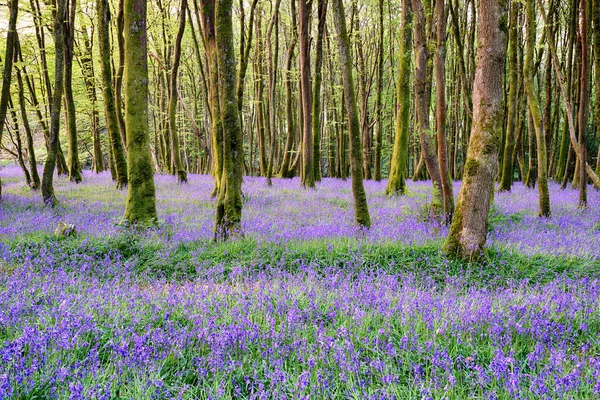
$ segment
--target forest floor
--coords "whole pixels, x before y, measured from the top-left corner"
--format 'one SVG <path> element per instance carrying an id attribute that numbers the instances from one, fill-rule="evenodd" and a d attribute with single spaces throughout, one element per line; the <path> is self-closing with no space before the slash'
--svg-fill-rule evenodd
<path id="1" fill-rule="evenodd" d="M 588 209 L 577 209 L 577 191 L 551 184 L 552 219 L 537 218 L 537 191 L 517 184 L 511 193 L 496 193 L 490 219 L 487 258 L 480 263 L 463 263 L 447 259 L 439 249 L 448 229 L 426 213 L 431 190 L 429 182 L 409 183 L 409 196 L 391 198 L 384 196 L 385 182 L 365 182 L 373 225 L 367 233 L 354 228 L 350 182 L 324 179 L 315 190 L 302 190 L 298 180 L 276 180 L 269 188 L 262 177 L 244 179 L 243 239 L 221 244 L 211 243 L 214 218 L 211 177 L 191 175 L 189 185 L 178 185 L 171 176 L 156 176 L 159 227 L 143 233 L 130 232 L 121 223 L 126 193 L 115 190 L 108 173 L 97 175 L 86 171 L 83 184 L 76 185 L 61 177 L 54 182 L 60 205 L 53 210 L 43 206 L 40 194 L 30 192 L 16 167 L 2 169 L 3 201 L 0 207 L 0 398 L 130 399 L 311 398 L 491 398 L 599 398 L 600 388 L 600 193 L 590 188 Z M 77 234 L 66 239 L 53 236 L 59 221 L 75 224 Z"/>

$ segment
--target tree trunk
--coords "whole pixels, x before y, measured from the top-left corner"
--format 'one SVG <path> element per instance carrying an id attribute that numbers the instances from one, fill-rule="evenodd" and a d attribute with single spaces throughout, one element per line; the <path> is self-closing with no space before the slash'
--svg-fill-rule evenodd
<path id="1" fill-rule="evenodd" d="M 518 8 L 520 3 L 513 0 L 510 5 L 509 38 L 508 52 L 509 62 L 508 72 L 509 78 L 508 111 L 506 130 L 506 138 L 504 150 L 501 179 L 499 191 L 510 191 L 513 183 L 513 149 L 515 145 L 515 139 L 517 112 L 518 92 L 518 47 L 519 43 L 518 32 L 519 28 L 518 21 Z"/>
<path id="2" fill-rule="evenodd" d="M 54 24 L 55 56 L 55 83 L 52 97 L 52 101 L 50 125 L 50 134 L 48 152 L 44 167 L 42 178 L 42 195 L 45 204 L 53 206 L 57 203 L 53 187 L 53 177 L 59 144 L 60 117 L 63 89 L 65 52 L 64 51 L 64 23 L 66 16 L 66 0 L 58 0 Z"/>
<path id="3" fill-rule="evenodd" d="M 181 53 L 181 43 L 185 29 L 186 21 L 186 16 L 187 0 L 181 0 L 179 27 L 175 43 L 173 62 L 170 78 L 169 121 L 171 145 L 171 151 L 173 163 L 176 171 L 179 183 L 187 183 L 187 173 L 183 165 L 181 158 L 179 140 L 177 130 L 176 117 L 178 94 L 177 84 Z"/>
<path id="4" fill-rule="evenodd" d="M 501 139 L 504 109 L 503 104 L 504 93 L 503 86 L 507 29 L 506 22 L 506 2 L 502 0 L 480 0 L 478 4 L 478 31 L 477 64 L 474 86 L 473 108 L 473 124 L 462 185 L 449 235 L 445 244 L 445 249 L 450 255 L 465 259 L 480 258 L 486 240 L 491 197 L 493 192 L 494 180 L 498 165 L 498 146 Z"/>
<path id="5" fill-rule="evenodd" d="M 386 190 L 386 195 L 404 195 L 406 192 L 406 166 L 408 159 L 408 147 L 411 109 L 410 73 L 412 53 L 412 5 L 411 0 L 403 0 L 402 7 L 402 22 L 400 36 L 400 63 L 398 75 L 397 92 L 397 110 L 395 120 L 395 135 L 393 152 L 390 169 L 390 174 Z"/>
<path id="6" fill-rule="evenodd" d="M 313 139 L 314 175 L 315 181 L 321 181 L 321 154 L 320 150 L 321 140 L 321 132 L 322 128 L 321 123 L 321 97 L 322 75 L 323 51 L 323 41 L 326 24 L 326 17 L 328 4 L 328 0 L 318 0 L 318 33 L 316 45 L 315 71 L 314 76 L 312 98 L 312 125 Z"/>
<path id="7" fill-rule="evenodd" d="M 346 25 L 345 15 L 343 5 L 343 0 L 334 0 L 333 7 L 334 20 L 336 29 L 338 36 L 338 43 L 343 84 L 347 113 L 348 127 L 350 135 L 350 141 L 352 189 L 354 200 L 355 222 L 359 227 L 369 228 L 371 224 L 363 181 L 363 177 L 361 161 L 361 141 L 357 107 L 352 74 L 352 58 L 350 52 L 350 45 Z"/>
<path id="8" fill-rule="evenodd" d="M 435 149 L 434 136 L 431 131 L 429 119 L 429 103 L 427 71 L 430 58 L 427 42 L 425 20 L 425 13 L 423 7 L 422 0 L 412 0 L 413 10 L 415 16 L 414 21 L 414 38 L 413 38 L 415 57 L 415 72 L 414 79 L 417 123 L 420 143 L 425 163 L 428 173 L 432 180 L 433 188 L 433 201 L 432 205 L 436 210 L 443 209 L 443 193 L 440 170 L 440 166 Z"/>
<path id="9" fill-rule="evenodd" d="M 580 37 L 582 53 L 581 62 L 580 89 L 580 97 L 578 115 L 579 141 L 580 151 L 578 169 L 575 173 L 579 175 L 579 206 L 584 209 L 587 205 L 587 187 L 586 164 L 586 140 L 587 120 L 589 103 L 588 80 L 589 57 L 588 32 L 587 28 L 588 22 L 588 5 L 586 0 L 580 0 L 581 24 L 579 37 Z"/>
<path id="10" fill-rule="evenodd" d="M 300 71 L 301 101 L 303 111 L 302 166 L 303 172 L 301 178 L 303 186 L 309 188 L 315 187 L 314 166 L 312 119 L 312 94 L 310 78 L 310 59 L 309 22 L 312 5 L 312 0 L 299 0 L 299 19 Z"/>
<path id="11" fill-rule="evenodd" d="M 232 16 L 232 0 L 217 0 L 215 24 L 216 41 L 220 90 L 220 107 L 223 126 L 223 168 L 220 191 L 217 203 L 215 231 L 215 240 L 225 240 L 232 236 L 241 236 L 242 198 L 241 187 L 242 183 L 244 154 L 243 143 L 243 137 L 240 124 L 236 99 L 236 65 L 233 39 Z"/>
<path id="12" fill-rule="evenodd" d="M 435 7 L 436 18 L 437 24 L 436 29 L 435 79 L 436 85 L 436 111 L 438 154 L 443 202 L 443 206 L 446 224 L 450 223 L 454 209 L 454 198 L 452 184 L 448 171 L 446 136 L 445 128 L 446 122 L 445 72 L 446 52 L 446 25 L 445 0 L 437 0 Z"/>
<path id="13" fill-rule="evenodd" d="M 123 189 L 128 185 L 127 168 L 127 163 L 123 146 L 122 138 L 120 132 L 114 93 L 112 75 L 109 25 L 110 23 L 110 12 L 108 0 L 98 0 L 97 5 L 98 27 L 99 50 L 100 56 L 105 115 L 109 141 L 110 153 L 113 155 L 114 167 L 111 171 L 115 172 L 116 185 L 118 189 Z"/>
<path id="14" fill-rule="evenodd" d="M 534 60 L 533 61 L 536 39 L 535 10 L 535 0 L 527 0 L 527 32 L 526 49 L 524 70 L 525 90 L 530 113 L 530 117 L 534 130 L 529 130 L 530 139 L 535 132 L 536 138 L 537 160 L 537 167 L 540 216 L 547 217 L 551 216 L 547 177 L 547 159 L 546 146 L 541 117 L 541 111 L 539 103 L 534 90 L 533 74 Z M 534 155 L 530 153 L 530 161 Z"/>
<path id="15" fill-rule="evenodd" d="M 3 129 L 8 107 L 8 103 L 10 95 L 10 89 L 15 48 L 16 48 L 17 37 L 16 24 L 18 12 L 18 0 L 11 0 L 10 5 L 10 12 L 8 26 L 4 63 L 4 70 L 2 76 L 2 91 L 0 95 L 0 141 L 1 143 Z"/>
<path id="16" fill-rule="evenodd" d="M 375 181 L 381 181 L 381 162 L 382 140 L 382 100 L 383 84 L 384 62 L 384 0 L 378 0 L 379 20 L 378 54 L 377 59 L 377 79 L 376 108 L 375 143 L 374 168 L 374 177 Z"/>
<path id="17" fill-rule="evenodd" d="M 276 146 L 278 135 L 276 116 L 277 85 L 279 50 L 279 9 L 281 0 L 277 0 L 275 6 L 271 20 L 268 28 L 267 35 L 268 69 L 269 80 L 268 89 L 268 97 L 269 101 L 268 108 L 270 136 L 270 149 L 266 175 L 268 185 L 271 186 L 272 182 L 273 169 L 275 168 L 275 162 Z M 275 41 L 273 46 L 271 43 L 271 38 L 273 34 L 273 29 L 275 32 Z"/>
<path id="18" fill-rule="evenodd" d="M 18 87 L 18 91 L 19 103 L 23 125 L 26 133 L 27 145 L 27 150 L 29 158 L 29 164 L 31 172 L 31 188 L 36 191 L 40 186 L 40 179 L 37 168 L 37 164 L 35 154 L 35 149 L 32 132 L 29 123 L 26 107 L 24 92 L 24 86 L 20 70 L 17 68 L 16 72 Z"/>
<path id="19" fill-rule="evenodd" d="M 125 129 L 127 136 L 128 176 L 129 180 L 127 201 L 124 218 L 132 224 L 140 223 L 144 224 L 155 223 L 157 217 L 153 166 L 150 151 L 149 123 L 148 118 L 148 71 L 147 48 L 147 5 L 146 0 L 124 0 L 124 44 L 125 54 L 124 59 Z"/>

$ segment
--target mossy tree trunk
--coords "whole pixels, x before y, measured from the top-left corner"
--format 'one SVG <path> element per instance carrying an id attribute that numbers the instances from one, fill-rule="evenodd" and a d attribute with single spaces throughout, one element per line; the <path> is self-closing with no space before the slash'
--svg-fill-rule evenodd
<path id="1" fill-rule="evenodd" d="M 150 153 L 150 145 L 148 111 L 148 65 L 147 42 L 147 0 L 124 0 L 124 77 L 125 129 L 127 133 L 128 178 L 129 180 L 127 201 L 124 218 L 132 224 L 146 224 L 155 223 L 157 218 L 154 178 L 154 171 Z"/>
<path id="2" fill-rule="evenodd" d="M 187 0 L 181 0 L 178 31 L 175 42 L 173 61 L 170 77 L 169 110 L 169 121 L 172 161 L 176 171 L 179 183 L 187 183 L 187 173 L 183 165 L 181 158 L 176 116 L 177 109 L 178 91 L 177 85 L 181 53 L 181 43 L 185 29 L 186 19 Z"/>
<path id="3" fill-rule="evenodd" d="M 480 0 L 478 4 L 478 32 L 477 63 L 474 86 L 473 109 L 473 123 L 462 185 L 455 213 L 445 245 L 445 249 L 450 255 L 464 259 L 480 258 L 486 240 L 488 224 L 488 217 L 498 163 L 498 148 L 501 140 L 504 108 L 503 104 L 504 94 L 503 83 L 505 72 L 507 27 L 506 0 Z"/>
<path id="4" fill-rule="evenodd" d="M 540 105 L 535 92 L 533 79 L 534 71 L 534 54 L 536 43 L 535 0 L 527 0 L 527 25 L 526 48 L 524 66 L 524 89 L 526 93 L 530 114 L 530 119 L 534 129 L 529 131 L 530 138 L 535 132 L 537 155 L 537 167 L 539 202 L 539 216 L 548 217 L 551 215 L 550 206 L 550 201 L 548 188 L 547 159 L 545 136 L 543 130 Z M 534 155 L 530 154 L 530 161 Z"/>
<path id="5" fill-rule="evenodd" d="M 312 91 L 310 75 L 310 41 L 309 22 L 311 14 L 312 0 L 299 0 L 299 18 L 300 76 L 301 98 L 303 120 L 302 121 L 303 132 L 302 145 L 302 171 L 301 178 L 303 186 L 309 188 L 315 187 L 314 166 L 313 136 L 312 125 Z"/>
<path id="6" fill-rule="evenodd" d="M 215 28 L 219 78 L 221 120 L 223 124 L 223 169 L 216 213 L 215 240 L 226 240 L 230 237 L 241 235 L 242 199 L 242 193 L 241 188 L 243 175 L 244 159 L 243 139 L 236 100 L 236 64 L 233 38 L 232 15 L 232 0 L 217 0 L 215 16 Z"/>
<path id="7" fill-rule="evenodd" d="M 110 12 L 108 0 L 98 0 L 97 5 L 98 29 L 98 35 L 103 94 L 105 115 L 108 134 L 110 151 L 109 152 L 112 156 L 114 165 L 111 171 L 114 171 L 117 189 L 122 189 L 126 188 L 128 183 L 127 168 L 127 163 L 120 132 L 113 86 L 111 59 L 110 34 L 109 28 L 110 20 Z"/>
<path id="8" fill-rule="evenodd" d="M 415 67 L 414 80 L 416 108 L 416 117 L 420 143 L 424 162 L 433 185 L 433 201 L 432 205 L 434 209 L 443 210 L 443 197 L 442 180 L 440 170 L 440 166 L 435 149 L 434 134 L 430 127 L 429 110 L 430 103 L 428 85 L 428 68 L 431 59 L 430 52 L 427 45 L 426 24 L 426 18 L 422 0 L 412 0 L 414 17 L 413 30 L 414 28 L 413 38 L 415 57 Z"/>
<path id="9" fill-rule="evenodd" d="M 447 154 L 446 135 L 446 99 L 445 92 L 446 88 L 445 77 L 446 47 L 446 21 L 445 0 L 437 0 L 435 5 L 436 23 L 436 40 L 435 67 L 436 101 L 437 140 L 438 148 L 438 154 L 443 202 L 443 207 L 446 223 L 450 223 L 454 209 L 454 198 L 452 184 L 448 170 Z"/>
<path id="10" fill-rule="evenodd" d="M 59 145 L 60 117 L 63 91 L 64 69 L 64 21 L 66 17 L 66 0 L 58 0 L 56 4 L 57 6 L 55 15 L 54 28 L 55 54 L 55 80 L 50 117 L 50 137 L 48 141 L 48 152 L 42 176 L 42 194 L 44 203 L 51 206 L 55 205 L 57 201 L 54 193 L 53 182 L 53 176 Z"/>
<path id="11" fill-rule="evenodd" d="M 518 49 L 519 43 L 518 32 L 519 28 L 518 17 L 519 2 L 513 0 L 510 5 L 509 36 L 508 54 L 509 62 L 508 70 L 509 80 L 509 87 L 507 115 L 506 135 L 499 191 L 510 191 L 513 183 L 513 149 L 515 146 L 515 138 L 517 113 L 518 91 L 519 80 L 518 73 Z"/>
<path id="12" fill-rule="evenodd" d="M 0 95 L 0 142 L 1 142 L 4 125 L 8 108 L 8 104 L 10 96 L 10 87 L 11 83 L 13 62 L 17 39 L 16 23 L 18 14 L 18 0 L 10 0 L 10 11 L 8 24 L 8 28 L 4 61 L 4 68 L 2 76 L 2 91 Z"/>
<path id="13" fill-rule="evenodd" d="M 375 126 L 375 143 L 374 166 L 374 179 L 379 182 L 382 178 L 381 169 L 382 136 L 383 125 L 382 122 L 382 99 L 383 85 L 384 63 L 384 0 L 379 0 L 378 3 L 379 28 L 378 37 L 377 73 L 376 81 L 377 87 L 375 110 L 376 125 Z"/>
<path id="14" fill-rule="evenodd" d="M 209 99 L 211 119 L 211 139 L 213 162 L 212 169 L 212 173 L 215 179 L 215 185 L 212 193 L 213 197 L 218 196 L 220 190 L 223 171 L 223 131 L 219 99 L 220 96 L 218 62 L 217 57 L 215 23 L 215 0 L 200 0 L 200 9 L 202 17 L 202 25 L 208 60 L 209 74 Z"/>
<path id="15" fill-rule="evenodd" d="M 64 93 L 67 115 L 67 121 L 68 163 L 67 161 L 69 178 L 71 182 L 80 183 L 82 179 L 81 166 L 79 160 L 75 105 L 72 85 L 73 65 L 75 24 L 76 0 L 69 0 L 66 13 L 66 17 L 64 21 L 64 51 L 65 55 L 64 70 Z"/>
<path id="16" fill-rule="evenodd" d="M 397 92 L 397 110 L 395 120 L 395 134 L 393 152 L 390 168 L 390 173 L 386 191 L 386 195 L 402 195 L 406 194 L 406 166 L 408 159 L 408 151 L 411 105 L 410 77 L 412 54 L 412 5 L 411 0 L 403 0 L 402 5 L 402 22 L 400 34 L 400 63 L 398 75 Z"/>
<path id="17" fill-rule="evenodd" d="M 350 44 L 343 5 L 343 0 L 333 0 L 333 9 L 334 22 L 338 37 L 338 44 L 344 93 L 347 115 L 348 127 L 350 138 L 350 156 L 352 185 L 352 189 L 354 200 L 355 222 L 359 227 L 369 228 L 371 224 L 363 181 L 363 172 L 361 162 L 362 154 L 360 128 L 352 71 L 352 60 Z"/>

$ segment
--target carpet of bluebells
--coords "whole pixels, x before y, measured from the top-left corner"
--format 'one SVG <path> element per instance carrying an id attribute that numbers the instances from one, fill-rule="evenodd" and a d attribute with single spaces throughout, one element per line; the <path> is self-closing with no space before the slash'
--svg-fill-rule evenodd
<path id="1" fill-rule="evenodd" d="M 134 236 L 120 223 L 126 194 L 115 190 L 108 174 L 86 173 L 82 184 L 74 185 L 61 176 L 54 182 L 60 205 L 52 210 L 42 206 L 41 196 L 26 187 L 17 168 L 0 169 L 4 196 L 0 208 L 0 399 L 314 399 L 459 399 L 513 399 L 522 398 L 591 399 L 600 398 L 600 193 L 590 188 L 588 210 L 577 209 L 577 192 L 551 184 L 552 219 L 539 219 L 536 212 L 537 191 L 517 184 L 511 193 L 495 193 L 488 244 L 499 254 L 517 254 L 527 259 L 542 256 L 580 269 L 576 275 L 565 269 L 542 281 L 523 278 L 473 279 L 471 268 L 494 268 L 481 264 L 463 265 L 464 273 L 450 273 L 450 262 L 441 256 L 413 261 L 427 267 L 422 275 L 406 261 L 366 266 L 360 247 L 438 248 L 448 231 L 426 213 L 431 190 L 429 183 L 409 183 L 409 196 L 390 199 L 383 195 L 385 183 L 365 182 L 373 225 L 367 233 L 354 229 L 350 182 L 324 179 L 315 190 L 302 190 L 298 180 L 275 180 L 272 188 L 261 178 L 244 179 L 243 241 L 264 249 L 284 248 L 317 242 L 327 246 L 324 253 L 332 253 L 342 243 L 354 243 L 356 251 L 338 263 L 316 258 L 278 256 L 253 262 L 232 257 L 212 262 L 205 254 L 215 250 L 211 242 L 214 217 L 211 177 L 191 175 L 189 185 L 178 185 L 172 176 L 156 176 L 159 228 Z M 115 244 L 126 242 L 152 249 L 152 257 L 177 266 L 186 251 L 196 273 L 183 279 L 140 272 L 140 265 L 154 262 Z M 76 224 L 77 237 L 62 239 L 52 237 L 58 221 Z"/>

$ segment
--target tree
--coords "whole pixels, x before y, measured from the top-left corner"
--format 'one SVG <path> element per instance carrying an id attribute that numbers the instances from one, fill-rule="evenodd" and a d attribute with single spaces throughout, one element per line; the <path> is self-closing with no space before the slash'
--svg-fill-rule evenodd
<path id="1" fill-rule="evenodd" d="M 406 164 L 408 160 L 408 146 L 411 108 L 410 73 L 412 54 L 412 5 L 411 0 L 403 0 L 402 5 L 402 22 L 400 34 L 400 64 L 398 73 L 397 96 L 397 109 L 395 123 L 395 136 L 388 183 L 386 189 L 386 195 L 404 195 L 406 192 L 405 176 L 406 170 Z"/>
<path id="2" fill-rule="evenodd" d="M 343 6 L 343 0 L 333 0 L 333 8 L 334 22 L 338 37 L 338 44 L 343 84 L 347 115 L 348 125 L 350 136 L 350 148 L 352 188 L 354 200 L 355 221 L 357 225 L 365 228 L 369 228 L 371 224 L 363 181 L 363 174 L 361 162 L 362 151 L 361 144 L 360 129 L 354 84 L 352 74 L 352 58 L 350 52 L 350 45 L 346 25 L 345 13 Z"/>
<path id="3" fill-rule="evenodd" d="M 446 134 L 445 123 L 446 125 L 446 98 L 445 94 L 446 86 L 445 81 L 446 43 L 446 25 L 445 0 L 437 0 L 435 6 L 436 22 L 437 26 L 436 31 L 435 75 L 436 89 L 436 111 L 437 133 L 438 155 L 440 170 L 441 187 L 443 200 L 443 207 L 446 224 L 451 221 L 454 208 L 454 201 L 452 183 L 447 168 L 447 157 Z"/>
<path id="4" fill-rule="evenodd" d="M 236 65 L 233 39 L 232 16 L 232 0 L 217 0 L 215 15 L 215 28 L 218 65 L 221 118 L 223 126 L 223 168 L 216 212 L 215 240 L 227 240 L 230 236 L 241 236 L 242 198 L 241 188 L 243 175 L 243 161 L 244 157 L 243 140 L 236 99 Z"/>
<path id="5" fill-rule="evenodd" d="M 146 0 L 124 0 L 124 62 L 125 128 L 127 135 L 128 193 L 124 219 L 133 224 L 143 224 L 154 223 L 157 218 L 153 167 L 150 152 L 150 144 L 148 114 L 148 65 L 147 42 L 147 5 Z"/>
<path id="6" fill-rule="evenodd" d="M 50 125 L 50 136 L 48 142 L 48 152 L 42 176 L 42 194 L 44 203 L 51 206 L 55 205 L 57 201 L 54 193 L 53 182 L 53 176 L 59 145 L 60 115 L 63 90 L 65 53 L 64 55 L 64 23 L 66 16 L 66 0 L 58 0 L 54 23 L 55 59 L 55 80 L 52 98 Z"/>
<path id="7" fill-rule="evenodd" d="M 509 38 L 508 50 L 509 66 L 509 86 L 505 145 L 504 149 L 501 180 L 499 188 L 500 191 L 510 191 L 513 181 L 513 150 L 515 143 L 515 137 L 517 113 L 518 91 L 518 47 L 519 43 L 518 36 L 518 12 L 519 2 L 513 0 L 510 5 Z"/>
<path id="8" fill-rule="evenodd" d="M 503 84 L 507 30 L 506 21 L 506 2 L 502 0 L 480 0 L 478 4 L 478 34 L 477 63 L 474 86 L 473 107 L 473 123 L 462 185 L 449 234 L 445 244 L 445 250 L 452 256 L 467 259 L 477 258 L 481 255 L 486 239 L 491 198 L 493 193 L 494 179 L 498 165 L 498 147 L 501 139 L 504 107 L 503 102 L 504 93 Z"/>
<path id="9" fill-rule="evenodd" d="M 537 167 L 540 215 L 544 217 L 549 217 L 551 213 L 550 208 L 550 202 L 548 188 L 547 159 L 546 146 L 541 117 L 541 111 L 539 103 L 534 90 L 533 74 L 534 62 L 533 58 L 534 54 L 536 29 L 535 22 L 535 0 L 527 0 L 527 32 L 526 49 L 524 71 L 524 83 L 529 111 L 530 119 L 534 128 L 536 138 L 537 160 Z M 530 137 L 534 132 L 530 130 Z"/>
<path id="10" fill-rule="evenodd" d="M 67 115 L 68 167 L 69 178 L 71 182 L 80 183 L 82 179 L 81 168 L 79 160 L 77 137 L 76 115 L 74 98 L 72 86 L 74 46 L 76 0 L 68 0 L 66 11 L 66 17 L 64 21 L 64 59 L 64 93 Z"/>
<path id="11" fill-rule="evenodd" d="M 581 53 L 582 55 L 581 62 L 580 97 L 578 114 L 579 142 L 580 149 L 579 154 L 579 160 L 578 164 L 579 170 L 575 173 L 579 175 L 579 206 L 583 208 L 587 207 L 587 188 L 586 165 L 586 133 L 587 127 L 589 95 L 588 86 L 589 53 L 588 36 L 588 29 L 587 31 L 588 19 L 587 14 L 588 12 L 586 0 L 580 0 L 581 23 L 580 28 Z"/>
<path id="12" fill-rule="evenodd" d="M 383 80 L 384 68 L 384 0 L 378 0 L 379 22 L 378 50 L 377 57 L 377 77 L 376 110 L 375 152 L 374 163 L 374 177 L 375 181 L 381 181 L 381 161 L 382 139 L 382 113 L 383 109 L 382 104 Z"/>
<path id="13" fill-rule="evenodd" d="M 0 143 L 2 139 L 2 134 L 6 117 L 10 95 L 10 89 L 12 74 L 12 69 L 15 49 L 17 37 L 16 26 L 18 11 L 18 0 L 11 0 L 10 5 L 10 11 L 8 29 L 6 43 L 4 69 L 2 77 L 2 91 L 0 95 Z"/>
<path id="14" fill-rule="evenodd" d="M 434 136 L 430 128 L 429 115 L 429 107 L 430 103 L 428 85 L 428 66 L 430 62 L 430 53 L 427 45 L 426 24 L 426 18 L 422 0 L 412 0 L 412 4 L 414 15 L 414 35 L 413 39 L 415 56 L 414 84 L 415 90 L 416 112 L 417 128 L 424 162 L 433 185 L 433 207 L 436 212 L 440 209 L 444 210 L 444 203 L 440 165 L 435 149 Z"/>
<path id="15" fill-rule="evenodd" d="M 105 115 L 109 141 L 110 152 L 114 159 L 114 166 L 117 188 L 122 189 L 126 188 L 128 183 L 127 170 L 127 163 L 124 152 L 122 138 L 121 138 L 113 88 L 112 70 L 111 63 L 109 24 L 110 24 L 110 12 L 108 0 L 97 0 L 97 6 L 98 28 L 98 36 L 102 82 Z"/>
<path id="16" fill-rule="evenodd" d="M 170 79 L 169 108 L 169 122 L 171 145 L 172 161 L 176 171 L 179 183 L 187 183 L 187 173 L 182 163 L 180 152 L 179 138 L 177 132 L 176 113 L 177 109 L 178 91 L 177 85 L 181 53 L 181 43 L 185 29 L 186 19 L 187 0 L 181 0 L 179 27 L 175 42 L 175 48 L 173 58 L 173 62 Z"/>
<path id="17" fill-rule="evenodd" d="M 302 175 L 301 177 L 303 186 L 310 188 L 315 187 L 314 166 L 313 142 L 312 119 L 312 92 L 310 76 L 310 52 L 309 29 L 309 21 L 312 5 L 312 0 L 299 0 L 299 33 L 300 55 L 300 73 L 301 101 L 303 114 L 302 129 L 303 134 L 302 143 Z"/>

